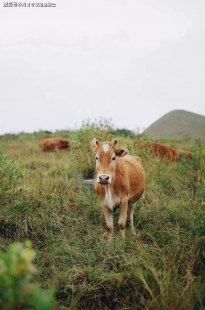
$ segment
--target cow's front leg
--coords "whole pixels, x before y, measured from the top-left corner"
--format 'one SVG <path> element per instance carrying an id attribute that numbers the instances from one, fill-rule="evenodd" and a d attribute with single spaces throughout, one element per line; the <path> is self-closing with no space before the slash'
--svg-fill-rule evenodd
<path id="1" fill-rule="evenodd" d="M 135 205 L 134 203 L 130 203 L 129 208 L 129 215 L 130 223 L 131 233 L 134 235 L 136 235 L 136 232 L 134 226 L 134 211 Z"/>
<path id="2" fill-rule="evenodd" d="M 106 223 L 106 232 L 104 234 L 104 238 L 109 239 L 107 240 L 111 240 L 113 236 L 114 229 L 113 220 L 113 211 L 109 209 L 107 205 L 102 204 L 102 211 L 104 215 Z"/>
<path id="3" fill-rule="evenodd" d="M 126 198 L 124 199 L 122 199 L 120 210 L 119 220 L 118 223 L 119 228 L 123 239 L 125 238 L 125 229 L 127 217 L 128 205 L 128 199 Z"/>

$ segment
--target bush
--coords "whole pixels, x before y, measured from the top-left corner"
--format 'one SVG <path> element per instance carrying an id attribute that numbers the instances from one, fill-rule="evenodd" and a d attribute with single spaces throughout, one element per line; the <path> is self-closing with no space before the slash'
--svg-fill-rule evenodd
<path id="1" fill-rule="evenodd" d="M 46 292 L 40 288 L 38 283 L 35 278 L 36 276 L 36 269 L 34 265 L 33 266 L 33 261 L 36 255 L 34 250 L 31 248 L 31 244 L 28 240 L 24 245 L 20 243 L 15 243 L 9 246 L 8 250 L 5 252 L 0 252 L 0 304 L 3 309 L 13 309 L 18 307 L 22 307 L 29 310 L 32 305 L 32 309 L 44 310 L 48 310 L 53 308 L 54 297 L 53 290 L 50 290 Z"/>

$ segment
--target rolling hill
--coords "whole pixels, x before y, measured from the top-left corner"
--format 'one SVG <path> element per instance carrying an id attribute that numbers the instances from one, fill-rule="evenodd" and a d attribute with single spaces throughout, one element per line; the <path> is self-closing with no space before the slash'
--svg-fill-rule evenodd
<path id="1" fill-rule="evenodd" d="M 205 139 L 205 116 L 190 112 L 183 110 L 173 110 L 163 116 L 155 122 L 148 127 L 143 133 L 151 137 L 156 138 L 182 138 L 201 139 Z"/>

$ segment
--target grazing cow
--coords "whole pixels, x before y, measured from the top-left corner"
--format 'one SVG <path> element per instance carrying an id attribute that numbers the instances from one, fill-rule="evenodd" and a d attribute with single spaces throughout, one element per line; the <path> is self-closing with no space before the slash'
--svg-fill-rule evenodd
<path id="1" fill-rule="evenodd" d="M 141 151 L 145 152 L 145 151 L 150 153 L 154 156 L 159 156 L 170 160 L 171 161 L 178 161 L 182 158 L 192 159 L 193 157 L 192 153 L 189 151 L 182 150 L 171 147 L 170 145 L 158 143 L 153 143 L 148 141 L 144 142 L 140 141 L 134 141 L 133 143 L 134 147 Z"/>
<path id="2" fill-rule="evenodd" d="M 165 157 L 170 160 L 173 161 L 178 161 L 182 158 L 192 159 L 193 157 L 191 152 L 177 149 L 171 147 L 171 146 L 163 144 L 157 143 L 153 143 L 152 146 L 152 153 L 154 156 L 158 156 Z"/>
<path id="3" fill-rule="evenodd" d="M 97 173 L 95 183 L 95 188 L 100 200 L 102 206 L 102 210 L 105 218 L 107 229 L 106 233 L 103 235 L 108 239 L 112 239 L 114 229 L 113 218 L 113 210 L 115 206 L 120 207 L 120 211 L 118 224 L 123 238 L 125 237 L 125 228 L 128 210 L 129 207 L 129 216 L 132 232 L 135 233 L 133 220 L 134 212 L 134 204 L 143 194 L 145 186 L 145 173 L 141 163 L 141 159 L 136 156 L 127 155 L 128 151 L 124 148 L 116 148 L 117 140 L 113 139 L 112 142 L 100 142 L 94 138 L 91 142 L 91 146 L 96 156 L 96 171 Z"/>
<path id="4" fill-rule="evenodd" d="M 67 139 L 61 138 L 56 138 L 50 137 L 52 138 L 42 138 L 39 143 L 41 150 L 45 152 L 50 152 L 58 150 L 63 150 L 68 148 L 69 146 L 69 141 Z"/>
<path id="5" fill-rule="evenodd" d="M 159 156 L 168 158 L 169 160 L 176 161 L 178 160 L 178 155 L 176 149 L 175 149 L 168 145 L 157 143 L 153 143 L 152 146 L 152 154 L 155 156 Z"/>

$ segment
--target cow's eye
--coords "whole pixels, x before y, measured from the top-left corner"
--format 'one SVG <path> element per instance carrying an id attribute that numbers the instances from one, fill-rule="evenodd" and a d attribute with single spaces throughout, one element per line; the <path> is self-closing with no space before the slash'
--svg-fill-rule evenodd
<path id="1" fill-rule="evenodd" d="M 99 160 L 99 157 L 96 156 L 96 160 Z"/>
<path id="2" fill-rule="evenodd" d="M 116 158 L 117 157 L 112 157 L 113 162 Z"/>

